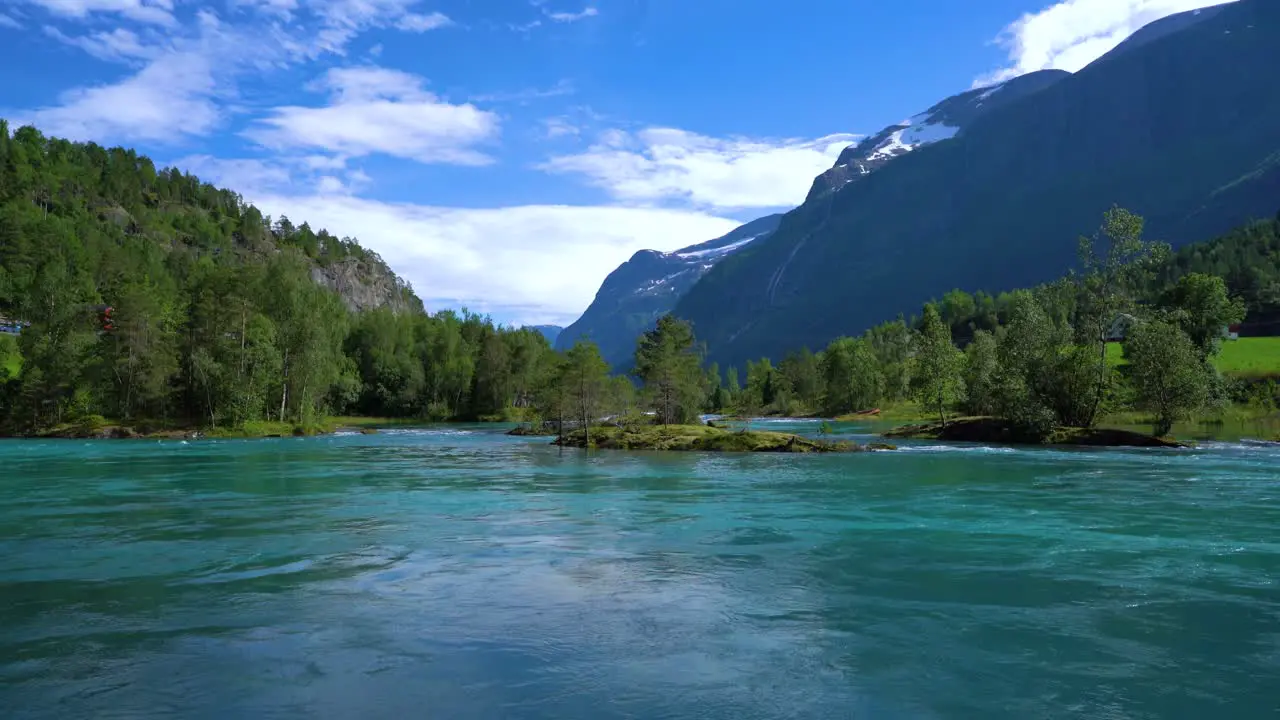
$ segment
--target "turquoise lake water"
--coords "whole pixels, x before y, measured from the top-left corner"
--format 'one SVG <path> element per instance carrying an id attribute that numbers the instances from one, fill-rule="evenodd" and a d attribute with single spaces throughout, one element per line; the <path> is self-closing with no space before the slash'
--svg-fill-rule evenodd
<path id="1" fill-rule="evenodd" d="M 249 441 L 0 441 L 0 718 L 22 718 L 932 718 L 1248 719 L 1280 717 L 1280 446 L 1220 443 L 1192 451 L 1022 450 L 916 444 L 896 453 L 820 456 L 658 454 L 558 451 L 541 439 L 509 438 L 493 428 L 452 426 L 322 438 Z"/>

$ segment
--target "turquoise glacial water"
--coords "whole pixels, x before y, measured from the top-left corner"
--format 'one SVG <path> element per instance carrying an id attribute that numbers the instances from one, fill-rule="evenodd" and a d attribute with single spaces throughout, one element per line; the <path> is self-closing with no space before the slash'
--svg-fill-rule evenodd
<path id="1" fill-rule="evenodd" d="M 0 441 L 0 718 L 749 718 L 1243 719 L 1280 717 L 1280 446 L 1223 443 L 1192 451 L 1019 450 L 916 444 L 896 453 L 812 457 L 560 452 L 541 439 L 508 438 L 492 427 L 439 427 L 322 438 L 251 441 Z"/>

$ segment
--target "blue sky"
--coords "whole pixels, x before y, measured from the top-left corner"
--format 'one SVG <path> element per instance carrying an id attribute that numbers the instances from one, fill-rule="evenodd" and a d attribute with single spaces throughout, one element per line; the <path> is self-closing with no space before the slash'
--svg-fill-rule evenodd
<path id="1" fill-rule="evenodd" d="M 569 323 L 587 306 L 605 275 L 639 248 L 668 250 L 717 237 L 741 222 L 800 203 L 813 177 L 830 165 L 844 146 L 963 90 L 1043 68 L 1079 69 L 1147 22 L 1219 0 L 842 0 L 0 0 L 0 116 L 72 139 L 127 145 L 237 191 L 267 212 L 354 237 L 378 252 L 412 284 L 431 310 L 464 305 L 509 323 Z"/>

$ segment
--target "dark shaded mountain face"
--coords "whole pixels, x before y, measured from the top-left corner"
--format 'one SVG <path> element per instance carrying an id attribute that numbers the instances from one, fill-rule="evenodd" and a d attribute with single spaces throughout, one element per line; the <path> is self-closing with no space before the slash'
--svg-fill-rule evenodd
<path id="1" fill-rule="evenodd" d="M 638 337 L 655 326 L 657 319 L 671 310 L 688 289 L 716 264 L 769 236 L 777 227 L 782 215 L 773 215 L 747 223 L 721 238 L 668 253 L 649 250 L 639 251 L 606 278 L 592 303 L 578 320 L 562 331 L 555 344 L 558 349 L 567 349 L 580 339 L 588 339 L 597 343 L 605 360 L 618 369 L 631 363 Z"/>
<path id="2" fill-rule="evenodd" d="M 558 337 L 564 329 L 562 327 L 553 325 L 537 325 L 535 326 L 530 326 L 530 328 L 539 332 L 543 335 L 552 346 L 554 346 Z"/>
<path id="3" fill-rule="evenodd" d="M 1093 233 L 1106 209 L 1119 204 L 1148 218 L 1147 237 L 1179 246 L 1218 235 L 1251 219 L 1274 216 L 1280 195 L 1280 1 L 1244 0 L 1174 20 L 1172 31 L 1148 32 L 1142 42 L 1128 43 L 1074 75 L 1059 79 L 985 112 L 946 139 L 915 149 L 831 192 L 818 192 L 784 218 L 776 232 L 716 266 L 679 302 L 673 313 L 690 321 L 722 366 L 765 355 L 776 359 L 800 346 L 820 347 L 839 335 L 855 334 L 901 313 L 916 313 L 922 304 L 952 288 L 995 291 L 1028 286 L 1056 278 L 1075 262 L 1078 236 Z"/>
<path id="4" fill-rule="evenodd" d="M 1071 75 L 1065 71 L 1047 70 L 1028 74 L 994 86 L 969 91 L 949 98 L 935 105 L 925 112 L 886 128 L 843 151 L 832 168 L 816 178 L 806 201 L 811 202 L 828 192 L 841 190 L 849 183 L 861 179 L 907 153 L 954 137 L 978 119 L 992 111 L 1042 89 Z"/>

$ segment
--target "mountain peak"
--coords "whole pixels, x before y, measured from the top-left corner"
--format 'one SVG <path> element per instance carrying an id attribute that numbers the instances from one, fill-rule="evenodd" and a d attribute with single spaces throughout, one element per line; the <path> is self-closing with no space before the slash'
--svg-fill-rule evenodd
<path id="1" fill-rule="evenodd" d="M 604 280 L 594 300 L 581 317 L 562 332 L 555 343 L 559 349 L 566 349 L 580 339 L 588 339 L 597 343 L 605 360 L 616 368 L 628 363 L 640 334 L 652 328 L 659 317 L 669 312 L 690 288 L 720 261 L 773 234 L 783 215 L 771 215 L 748 223 L 717 239 L 669 252 L 642 250 L 635 253 L 630 260 L 617 268 Z"/>

